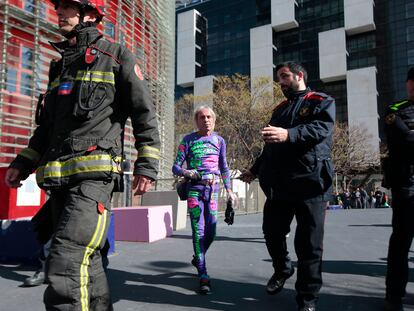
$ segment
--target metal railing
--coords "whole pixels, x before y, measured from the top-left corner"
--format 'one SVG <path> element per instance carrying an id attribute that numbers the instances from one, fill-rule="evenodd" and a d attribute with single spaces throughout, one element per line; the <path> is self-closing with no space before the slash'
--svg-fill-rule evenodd
<path id="1" fill-rule="evenodd" d="M 241 214 L 257 213 L 262 212 L 265 199 L 265 196 L 261 190 L 258 182 L 254 181 L 250 184 L 245 183 L 237 179 L 231 179 L 232 189 L 239 199 L 239 203 L 237 208 L 236 213 Z M 130 174 L 124 174 L 124 192 L 120 193 L 114 193 L 112 204 L 114 207 L 121 206 L 133 206 L 133 201 L 132 186 L 133 176 Z M 167 191 L 175 191 L 176 179 L 172 178 L 168 179 L 160 179 L 156 181 L 152 191 L 158 192 Z M 227 194 L 221 181 L 218 200 L 218 210 L 220 213 L 226 210 Z"/>

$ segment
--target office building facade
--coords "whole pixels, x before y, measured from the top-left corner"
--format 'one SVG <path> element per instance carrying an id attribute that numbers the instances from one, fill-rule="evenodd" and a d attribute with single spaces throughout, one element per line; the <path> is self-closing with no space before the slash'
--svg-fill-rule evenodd
<path id="1" fill-rule="evenodd" d="M 255 0 L 230 0 L 223 2 L 215 0 L 186 2 L 177 7 L 177 95 L 186 91 L 191 91 L 197 94 L 201 81 L 204 88 L 210 86 L 204 82 L 216 75 L 226 75 L 237 73 L 258 77 L 275 78 L 274 66 L 278 63 L 289 60 L 300 62 L 308 69 L 308 84 L 314 89 L 323 91 L 335 97 L 337 104 L 337 120 L 353 126 L 364 127 L 368 133 L 367 145 L 379 151 L 379 141 L 382 136 L 381 121 L 385 107 L 394 101 L 405 97 L 405 79 L 408 68 L 414 65 L 414 2 L 402 0 L 389 1 L 383 0 Z M 181 53 L 191 53 L 190 45 L 194 42 L 195 56 L 201 50 L 205 58 L 203 62 L 197 62 Z M 207 37 L 205 48 L 196 43 L 196 36 L 191 37 L 191 33 Z M 204 34 L 196 26 L 197 17 L 205 20 L 207 25 Z M 183 75 L 184 63 L 187 68 L 192 67 L 197 68 L 189 75 Z M 179 43 L 187 43 L 188 50 L 178 49 Z"/>

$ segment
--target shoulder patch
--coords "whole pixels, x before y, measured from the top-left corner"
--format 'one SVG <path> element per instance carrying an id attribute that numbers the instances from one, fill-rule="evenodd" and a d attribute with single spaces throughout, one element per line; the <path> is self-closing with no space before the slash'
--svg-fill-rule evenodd
<path id="1" fill-rule="evenodd" d="M 395 121 L 396 115 L 393 113 L 391 113 L 385 116 L 385 123 L 388 125 L 390 125 L 394 123 Z"/>
<path id="2" fill-rule="evenodd" d="M 134 71 L 137 76 L 139 80 L 143 81 L 144 79 L 144 77 L 140 68 L 138 64 L 135 64 L 134 69 Z"/>
<path id="3" fill-rule="evenodd" d="M 321 93 L 310 91 L 312 92 L 307 93 L 304 97 L 304 99 L 308 100 L 312 100 L 323 101 L 326 97 L 327 99 L 327 95 L 323 93 Z"/>
<path id="4" fill-rule="evenodd" d="M 309 107 L 302 107 L 299 112 L 299 114 L 301 117 L 305 117 L 309 115 L 310 114 L 310 110 Z"/>

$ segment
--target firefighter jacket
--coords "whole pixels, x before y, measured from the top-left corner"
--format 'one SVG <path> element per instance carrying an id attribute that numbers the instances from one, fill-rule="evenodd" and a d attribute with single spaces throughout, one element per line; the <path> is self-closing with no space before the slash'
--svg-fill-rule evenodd
<path id="1" fill-rule="evenodd" d="M 85 27 L 78 32 L 76 46 L 69 46 L 67 41 L 51 44 L 63 57 L 58 61 L 52 61 L 49 73 L 48 91 L 39 99 L 36 115 L 37 126 L 27 148 L 22 150 L 9 167 L 19 168 L 23 177 L 36 170 L 37 183 L 44 189 L 50 189 L 70 185 L 84 179 L 101 180 L 119 177 L 123 143 L 123 137 L 126 120 L 130 116 L 138 155 L 134 168 L 134 175 L 140 174 L 155 179 L 157 174 L 159 155 L 159 138 L 155 110 L 140 69 L 133 54 L 126 48 L 103 39 L 95 27 Z"/>
<path id="2" fill-rule="evenodd" d="M 385 132 L 386 134 L 389 157 L 383 160 L 384 178 L 384 186 L 388 188 L 393 187 L 398 187 L 407 185 L 411 186 L 414 182 L 414 102 L 409 100 L 402 100 L 388 106 L 385 116 Z"/>
<path id="3" fill-rule="evenodd" d="M 281 103 L 274 109 L 269 125 L 288 129 L 288 141 L 283 143 L 266 143 L 261 154 L 257 159 L 250 170 L 253 174 L 258 175 L 260 184 L 267 197 L 273 199 L 287 199 L 297 198 L 302 199 L 311 198 L 321 195 L 328 198 L 331 189 L 333 176 L 333 166 L 331 158 L 332 139 L 335 117 L 335 102 L 333 98 L 323 93 L 307 90 L 298 92 L 292 98 Z"/>

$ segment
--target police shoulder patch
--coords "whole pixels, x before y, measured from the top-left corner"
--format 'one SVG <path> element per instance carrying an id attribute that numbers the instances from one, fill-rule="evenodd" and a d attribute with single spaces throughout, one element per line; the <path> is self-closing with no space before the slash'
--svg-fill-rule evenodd
<path id="1" fill-rule="evenodd" d="M 138 64 L 135 64 L 134 69 L 136 76 L 137 74 L 138 79 L 142 81 L 143 79 L 144 81 L 144 77 L 140 68 Z"/>
<path id="2" fill-rule="evenodd" d="M 393 113 L 391 113 L 385 116 L 385 123 L 389 125 L 393 124 L 395 121 L 396 115 Z"/>
<path id="3" fill-rule="evenodd" d="M 309 107 L 302 107 L 299 112 L 299 114 L 301 117 L 305 117 L 309 115 L 310 114 L 310 110 Z"/>

